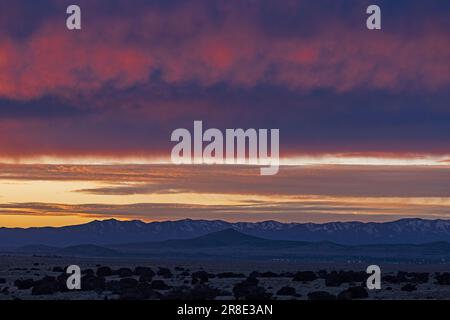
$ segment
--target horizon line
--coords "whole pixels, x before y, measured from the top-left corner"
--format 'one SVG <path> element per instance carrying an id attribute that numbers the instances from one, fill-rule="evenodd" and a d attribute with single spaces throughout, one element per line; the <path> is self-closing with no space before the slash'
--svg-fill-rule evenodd
<path id="1" fill-rule="evenodd" d="M 344 165 L 367 166 L 436 166 L 445 167 L 450 166 L 450 154 L 432 155 L 434 154 L 406 154 L 402 155 L 392 154 L 363 154 L 329 153 L 331 154 L 290 156 L 280 157 L 279 162 L 279 166 L 303 166 L 326 165 Z M 0 157 L 0 165 L 93 165 L 91 166 L 100 165 L 174 165 L 179 166 L 179 164 L 174 164 L 169 157 L 135 156 L 33 156 L 29 157 Z M 264 164 L 252 164 L 249 158 L 243 159 L 248 163 L 225 163 L 210 164 L 202 163 L 205 159 L 200 163 L 195 163 L 194 157 L 192 163 L 188 164 L 184 164 L 181 166 L 242 166 L 259 167 Z"/>
<path id="2" fill-rule="evenodd" d="M 348 221 L 339 221 L 317 222 L 285 222 L 274 220 L 248 221 L 229 221 L 222 219 L 197 219 L 187 218 L 175 220 L 158 220 L 146 222 L 146 221 L 138 219 L 120 219 L 113 217 L 112 218 L 102 219 L 94 219 L 88 222 L 84 223 L 68 225 L 58 226 L 48 226 L 14 227 L 6 227 L 0 226 L 0 229 L 20 229 L 24 230 L 31 229 L 37 229 L 50 228 L 55 229 L 67 227 L 80 226 L 85 225 L 96 222 L 106 222 L 110 221 L 123 222 L 140 222 L 145 224 L 162 223 L 172 222 L 195 221 L 199 221 L 216 222 L 218 221 L 233 224 L 251 224 L 266 223 L 273 222 L 281 224 L 287 224 L 302 225 L 306 224 L 321 225 L 332 223 L 350 223 L 373 224 L 380 224 L 393 223 L 406 220 L 436 221 L 441 221 L 450 222 L 450 219 L 443 219 L 439 218 L 435 219 L 431 219 L 415 217 L 409 217 L 385 221 L 378 222 L 374 221 L 360 221 L 356 220 Z"/>

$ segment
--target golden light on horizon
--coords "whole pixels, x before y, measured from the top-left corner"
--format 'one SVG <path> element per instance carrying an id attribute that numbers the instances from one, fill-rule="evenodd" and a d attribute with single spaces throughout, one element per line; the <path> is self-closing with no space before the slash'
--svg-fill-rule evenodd
<path id="1" fill-rule="evenodd" d="M 265 178 L 247 167 L 230 168 L 222 166 L 209 166 L 207 171 L 197 166 L 151 165 L 147 166 L 109 165 L 96 166 L 84 165 L 5 165 L 0 176 L 0 226 L 10 227 L 55 226 L 85 223 L 95 219 L 106 219 L 112 217 L 119 219 L 138 219 L 149 221 L 198 217 L 239 221 L 251 220 L 316 221 L 352 216 L 355 220 L 378 216 L 386 219 L 404 216 L 448 217 L 450 204 L 446 179 L 450 166 L 417 164 L 408 166 L 376 161 L 362 168 L 358 165 L 326 164 L 295 165 L 291 163 L 277 176 Z M 377 194 L 387 187 L 391 188 L 387 194 Z M 358 177 L 363 172 L 363 179 L 352 180 L 352 176 Z M 386 179 L 397 173 L 395 180 Z M 424 189 L 431 194 L 420 195 Z M 361 186 L 367 189 L 363 192 L 358 191 Z M 426 183 L 424 188 L 420 188 L 421 181 Z M 342 188 L 342 183 L 347 183 L 346 187 Z"/>
<path id="2" fill-rule="evenodd" d="M 297 156 L 293 155 L 280 158 L 280 165 L 290 166 L 307 165 L 347 165 L 400 166 L 416 165 L 439 166 L 450 166 L 450 154 L 440 155 L 407 155 L 403 156 L 395 155 L 357 155 L 345 154 L 302 155 Z M 53 165 L 153 165 L 157 164 L 168 165 L 172 164 L 169 156 L 35 156 L 33 157 L 19 157 L 15 158 L 5 157 L 0 157 L 0 164 L 30 164 Z M 224 163 L 223 165 L 236 165 Z M 196 164 L 200 166 L 206 164 Z"/>

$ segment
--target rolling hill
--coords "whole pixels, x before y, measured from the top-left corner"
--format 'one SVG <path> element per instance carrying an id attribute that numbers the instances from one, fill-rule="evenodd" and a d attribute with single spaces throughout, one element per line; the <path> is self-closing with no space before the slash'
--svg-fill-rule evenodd
<path id="1" fill-rule="evenodd" d="M 314 261 L 374 261 L 397 262 L 411 262 L 432 263 L 450 261 L 450 243 L 444 242 L 437 242 L 422 244 L 387 244 L 365 245 L 342 245 L 329 242 L 310 242 L 286 240 L 271 240 L 244 234 L 232 229 L 228 229 L 189 239 L 179 239 L 156 242 L 142 242 L 111 245 L 107 246 L 87 245 L 70 246 L 62 248 L 43 246 L 28 246 L 16 249 L 16 253 L 27 254 L 42 254 L 66 256 L 103 257 L 176 258 L 209 259 L 253 259 L 274 260 L 278 259 L 289 260 Z"/>

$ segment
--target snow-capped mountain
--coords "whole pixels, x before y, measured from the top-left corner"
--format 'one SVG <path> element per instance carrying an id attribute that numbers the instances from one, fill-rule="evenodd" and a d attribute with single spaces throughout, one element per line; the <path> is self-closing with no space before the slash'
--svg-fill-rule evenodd
<path id="1" fill-rule="evenodd" d="M 231 228 L 235 230 L 246 234 L 275 240 L 318 241 L 329 241 L 341 244 L 357 245 L 366 244 L 383 244 L 404 243 L 415 244 L 439 241 L 445 241 L 450 242 L 450 220 L 404 219 L 392 222 L 378 223 L 346 222 L 333 222 L 320 224 L 310 223 L 283 223 L 275 221 L 269 221 L 252 223 L 244 222 L 231 223 L 219 220 L 183 220 L 145 223 L 141 221 L 120 221 L 112 219 L 101 221 L 97 220 L 86 224 L 56 228 L 31 228 L 27 229 L 13 228 L 0 228 L 0 247 L 31 245 L 36 244 L 55 246 L 63 246 L 83 244 L 112 244 L 138 242 L 159 241 L 171 239 L 188 239 Z"/>

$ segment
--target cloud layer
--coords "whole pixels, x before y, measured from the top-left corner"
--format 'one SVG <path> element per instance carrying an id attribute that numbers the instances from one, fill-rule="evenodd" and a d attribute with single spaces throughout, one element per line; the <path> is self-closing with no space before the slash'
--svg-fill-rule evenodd
<path id="1" fill-rule="evenodd" d="M 450 195 L 450 168 L 442 167 L 323 166 L 282 167 L 278 176 L 260 177 L 256 168 L 231 166 L 191 167 L 182 167 L 162 165 L 106 166 L 14 165 L 1 165 L 0 186 L 3 190 L 0 207 L 0 226 L 4 222 L 18 221 L 24 217 L 48 219 L 49 223 L 56 218 L 94 218 L 113 217 L 127 219 L 160 220 L 189 218 L 202 219 L 222 219 L 236 221 L 278 220 L 283 221 L 325 221 L 336 220 L 387 221 L 407 217 L 438 218 L 449 219 Z"/>
<path id="2" fill-rule="evenodd" d="M 65 2 L 50 0 L 39 2 L 24 0 L 1 6 L 0 22 L 0 153 L 2 157 L 17 158 L 37 156 L 103 156 L 120 157 L 134 155 L 157 156 L 168 155 L 170 132 L 179 127 L 191 127 L 193 120 L 203 120 L 208 126 L 221 128 L 244 127 L 281 128 L 282 155 L 342 153 L 396 153 L 402 156 L 410 154 L 449 154 L 450 44 L 450 5 L 441 1 L 380 1 L 383 15 L 383 31 L 368 31 L 365 27 L 365 1 L 275 1 L 231 3 L 227 1 L 134 1 L 132 6 L 126 1 L 81 1 L 83 28 L 79 33 L 65 30 Z"/>
<path id="3" fill-rule="evenodd" d="M 137 9 L 130 11 L 128 3 L 120 1 L 113 5 L 100 1 L 93 5 L 88 2 L 81 3 L 84 20 L 83 31 L 70 33 L 61 23 L 64 14 L 45 16 L 39 25 L 32 24 L 33 31 L 25 38 L 6 33 L 2 35 L 0 67 L 1 80 L 0 95 L 6 98 L 27 100 L 49 95 L 73 96 L 79 94 L 93 94 L 105 86 L 120 90 L 151 81 L 152 76 L 159 76 L 162 81 L 174 85 L 193 82 L 205 87 L 223 83 L 233 86 L 246 88 L 264 84 L 281 86 L 296 90 L 308 91 L 320 88 L 331 88 L 337 91 L 347 91 L 364 88 L 395 90 L 437 90 L 448 87 L 450 83 L 449 60 L 450 56 L 449 23 L 438 11 L 422 16 L 409 34 L 402 25 L 421 12 L 406 13 L 400 22 L 393 23 L 389 21 L 390 8 L 386 8 L 386 24 L 382 32 L 370 32 L 365 29 L 364 5 L 334 9 L 339 16 L 334 16 L 327 10 L 319 11 L 317 7 L 303 2 L 279 4 L 271 0 L 265 4 L 255 3 L 230 3 L 226 1 L 173 2 L 170 6 L 137 4 Z M 113 10 L 103 12 L 102 5 Z M 265 11 L 272 9 L 274 14 L 270 15 Z M 300 23 L 296 20 L 307 20 Z"/>

